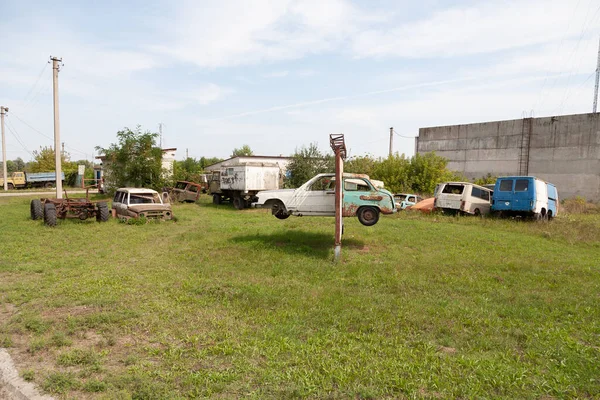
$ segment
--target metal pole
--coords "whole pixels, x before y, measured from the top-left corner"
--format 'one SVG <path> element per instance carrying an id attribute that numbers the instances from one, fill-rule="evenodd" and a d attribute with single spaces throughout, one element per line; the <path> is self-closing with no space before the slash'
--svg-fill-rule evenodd
<path id="1" fill-rule="evenodd" d="M 340 260 L 341 254 L 341 246 L 343 226 L 343 217 L 342 213 L 343 205 L 343 195 L 342 191 L 343 185 L 343 166 L 341 150 L 339 149 L 336 151 L 335 168 L 336 183 L 335 188 L 335 227 L 336 225 L 335 233 L 335 237 L 334 258 L 336 262 Z"/>
<path id="2" fill-rule="evenodd" d="M 393 153 L 393 127 L 390 127 L 389 152 L 389 157 L 392 157 Z"/>
<path id="3" fill-rule="evenodd" d="M 8 112 L 8 108 L 0 105 L 0 122 L 1 126 L 2 146 L 3 173 L 3 187 L 6 192 L 8 190 L 7 179 L 7 164 L 6 153 L 5 134 L 4 117 L 6 112 Z"/>
<path id="4" fill-rule="evenodd" d="M 62 161 L 60 147 L 61 149 L 60 134 L 59 107 L 58 96 L 58 74 L 62 60 L 61 58 L 51 57 L 53 64 L 53 92 L 54 114 L 54 146 L 55 158 L 56 180 L 56 199 L 62 199 L 62 170 L 61 163 Z"/>
<path id="5" fill-rule="evenodd" d="M 598 55 L 596 72 L 595 83 L 594 99 L 593 104 L 593 113 L 597 113 L 598 90 L 599 92 L 600 71 L 600 41 L 599 39 L 599 44 Z"/>

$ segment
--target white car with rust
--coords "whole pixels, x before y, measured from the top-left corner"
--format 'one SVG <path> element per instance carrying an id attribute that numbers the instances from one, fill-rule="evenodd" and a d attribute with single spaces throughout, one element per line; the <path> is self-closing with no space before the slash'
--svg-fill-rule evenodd
<path id="1" fill-rule="evenodd" d="M 259 200 L 253 206 L 259 208 L 270 208 L 274 216 L 280 219 L 287 219 L 290 215 L 301 216 L 335 216 L 335 173 L 326 173 L 317 175 L 301 186 L 296 189 L 268 190 L 259 192 L 256 196 Z M 391 214 L 396 212 L 395 202 L 393 196 L 389 191 L 376 187 L 367 175 L 345 173 L 343 177 L 343 208 L 342 213 L 343 217 L 352 217 L 357 216 L 360 222 L 366 226 L 372 226 L 378 222 L 380 214 Z"/>
<path id="2" fill-rule="evenodd" d="M 162 196 L 155 190 L 144 188 L 119 188 L 115 193 L 112 204 L 113 215 L 118 218 L 122 219 L 139 218 L 171 220 L 173 216 L 171 205 L 168 201 L 168 194 L 166 193 Z"/>

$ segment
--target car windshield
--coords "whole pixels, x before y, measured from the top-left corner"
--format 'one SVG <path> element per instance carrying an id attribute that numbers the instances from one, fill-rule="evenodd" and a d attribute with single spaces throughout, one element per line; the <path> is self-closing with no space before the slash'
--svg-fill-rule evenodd
<path id="1" fill-rule="evenodd" d="M 129 204 L 149 204 L 158 203 L 160 204 L 161 202 L 160 198 L 157 193 L 147 192 L 149 193 L 134 193 L 136 194 L 131 193 L 130 196 Z"/>

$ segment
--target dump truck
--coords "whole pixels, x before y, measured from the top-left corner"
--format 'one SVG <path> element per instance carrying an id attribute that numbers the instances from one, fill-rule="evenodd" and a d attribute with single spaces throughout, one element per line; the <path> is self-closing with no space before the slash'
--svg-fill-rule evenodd
<path id="1" fill-rule="evenodd" d="M 12 172 L 7 179 L 7 188 L 10 190 L 17 188 L 17 189 L 24 188 L 32 188 L 39 187 L 52 188 L 56 186 L 56 172 L 42 172 L 36 173 L 16 172 Z M 4 181 L 2 177 L 0 177 L 0 186 L 4 186 Z M 62 181 L 66 180 L 64 172 L 61 175 Z"/>
<path id="2" fill-rule="evenodd" d="M 212 195 L 214 204 L 220 204 L 225 201 L 229 201 L 233 203 L 234 207 L 239 210 L 250 207 L 251 204 L 257 200 L 256 195 L 259 191 L 270 190 L 276 190 L 283 186 L 283 174 L 278 164 L 272 163 L 247 162 L 242 164 L 226 165 L 221 166 L 218 170 L 213 171 L 209 178 L 209 194 Z"/>

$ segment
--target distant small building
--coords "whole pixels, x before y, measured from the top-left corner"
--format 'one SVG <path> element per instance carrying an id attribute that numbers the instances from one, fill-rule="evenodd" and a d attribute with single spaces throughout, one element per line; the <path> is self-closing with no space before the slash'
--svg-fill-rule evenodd
<path id="1" fill-rule="evenodd" d="M 288 165 L 292 159 L 292 157 L 274 156 L 236 156 L 208 166 L 204 168 L 207 171 L 212 171 L 219 170 L 221 167 L 238 165 L 248 163 L 254 163 L 277 164 L 284 174 Z"/>

